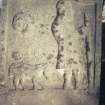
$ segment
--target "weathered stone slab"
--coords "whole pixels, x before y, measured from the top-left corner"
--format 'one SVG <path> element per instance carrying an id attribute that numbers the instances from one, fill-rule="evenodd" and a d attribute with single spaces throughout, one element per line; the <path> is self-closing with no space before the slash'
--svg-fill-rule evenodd
<path id="1" fill-rule="evenodd" d="M 101 1 L 89 1 L 67 0 L 14 0 L 7 0 L 9 1 L 4 1 L 1 9 L 0 20 L 0 73 L 0 85 L 1 93 L 8 101 L 3 105 L 19 105 L 29 105 L 30 103 L 33 105 L 40 105 L 44 104 L 51 105 L 98 105 L 99 89 L 100 86 L 101 56 L 101 12 L 97 12 L 102 10 Z M 6 98 L 5 94 L 8 96 Z"/>

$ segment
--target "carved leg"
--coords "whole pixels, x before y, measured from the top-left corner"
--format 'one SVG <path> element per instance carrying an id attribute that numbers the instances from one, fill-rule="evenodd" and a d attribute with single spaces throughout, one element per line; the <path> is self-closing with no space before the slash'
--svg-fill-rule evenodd
<path id="1" fill-rule="evenodd" d="M 14 77 L 10 77 L 9 80 L 9 88 L 10 90 L 14 90 L 15 89 L 16 90 L 15 82 L 14 81 Z"/>
<path id="2" fill-rule="evenodd" d="M 22 80 L 18 77 L 15 77 L 14 80 L 14 84 L 15 90 L 19 89 L 23 90 L 22 84 Z"/>
<path id="3" fill-rule="evenodd" d="M 15 90 L 17 90 L 16 79 L 14 76 L 13 81 L 13 85 Z"/>
<path id="4" fill-rule="evenodd" d="M 34 77 L 33 81 L 34 85 L 34 89 L 37 90 L 42 90 L 43 88 L 43 87 L 37 80 L 36 81 Z"/>
<path id="5" fill-rule="evenodd" d="M 33 85 L 32 90 L 36 89 L 35 88 L 34 78 L 32 78 L 32 83 Z"/>
<path id="6" fill-rule="evenodd" d="M 77 82 L 78 70 L 72 70 L 72 72 L 71 81 L 73 89 L 77 89 Z"/>
<path id="7" fill-rule="evenodd" d="M 24 80 L 20 79 L 19 82 L 20 85 L 22 90 L 24 90 L 23 81 Z"/>

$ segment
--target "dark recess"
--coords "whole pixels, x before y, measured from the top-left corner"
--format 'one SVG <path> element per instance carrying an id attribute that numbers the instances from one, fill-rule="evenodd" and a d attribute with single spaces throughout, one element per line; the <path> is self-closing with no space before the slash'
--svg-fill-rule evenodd
<path id="1" fill-rule="evenodd" d="M 100 105 L 105 105 L 105 23 L 103 23 L 102 26 L 102 58 L 101 71 L 101 82 L 100 95 Z M 103 5 L 105 5 L 105 0 L 103 0 Z"/>

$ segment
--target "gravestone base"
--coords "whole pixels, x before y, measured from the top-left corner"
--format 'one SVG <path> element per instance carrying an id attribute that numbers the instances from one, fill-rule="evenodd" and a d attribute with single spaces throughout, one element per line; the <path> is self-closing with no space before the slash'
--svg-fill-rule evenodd
<path id="1" fill-rule="evenodd" d="M 92 94 L 88 94 L 84 92 L 71 91 L 59 89 L 54 90 L 50 89 L 46 90 L 38 91 L 19 91 L 10 93 L 7 95 L 5 94 L 0 96 L 0 105 L 98 105 L 98 97 L 96 95 Z"/>

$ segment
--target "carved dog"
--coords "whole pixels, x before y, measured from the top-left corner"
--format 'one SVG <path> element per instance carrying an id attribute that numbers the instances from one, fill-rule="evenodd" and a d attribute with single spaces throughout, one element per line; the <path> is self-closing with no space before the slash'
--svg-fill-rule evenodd
<path id="1" fill-rule="evenodd" d="M 17 87 L 18 89 L 20 85 L 20 89 L 25 90 L 23 89 L 27 89 L 28 88 L 24 85 L 27 84 L 31 84 L 30 90 L 31 89 L 42 89 L 42 87 L 40 83 L 39 82 L 41 81 L 40 78 L 46 79 L 45 72 L 46 67 L 46 63 L 40 64 L 36 64 L 35 66 L 27 64 L 24 64 L 24 63 L 17 66 L 17 65 L 13 63 L 9 68 L 9 74 L 10 88 L 12 88 L 16 90 L 17 90 Z M 28 81 L 32 82 L 30 83 L 26 82 Z"/>

